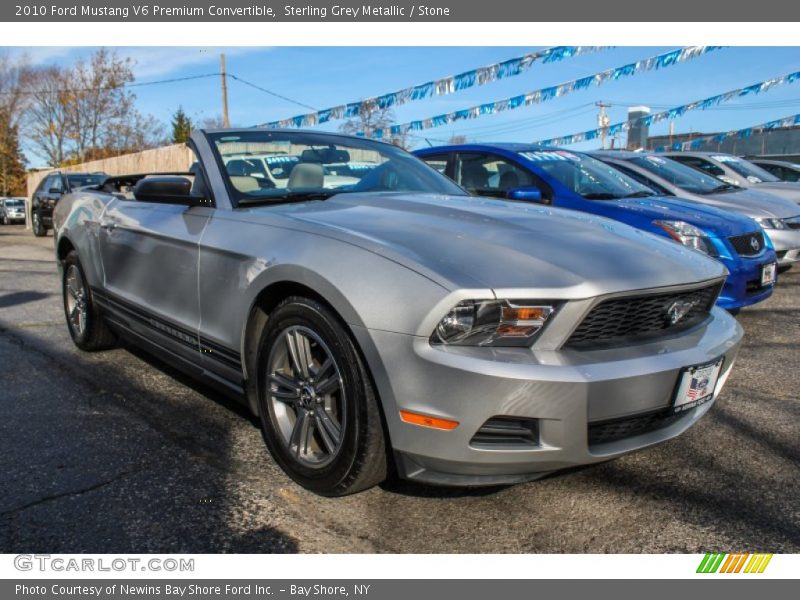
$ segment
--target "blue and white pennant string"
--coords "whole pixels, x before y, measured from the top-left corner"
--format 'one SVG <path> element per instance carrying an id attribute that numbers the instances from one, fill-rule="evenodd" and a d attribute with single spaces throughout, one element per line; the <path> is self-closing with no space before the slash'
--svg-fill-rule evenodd
<path id="1" fill-rule="evenodd" d="M 559 46 L 545 49 L 486 66 L 382 95 L 309 113 L 259 125 L 259 127 L 281 128 L 298 127 L 309 127 L 340 119 L 357 117 L 363 112 L 381 108 L 388 108 L 431 97 L 446 95 L 524 73 L 537 62 L 548 63 L 557 62 L 571 57 L 603 50 L 606 46 Z"/>
<path id="2" fill-rule="evenodd" d="M 795 83 L 800 77 L 800 71 L 795 72 L 710 97 L 635 119 L 612 124 L 605 128 L 598 128 L 591 130 L 539 141 L 534 143 L 546 146 L 561 146 L 593 140 L 601 137 L 603 132 L 612 137 L 618 133 L 629 130 L 633 126 L 638 125 L 649 126 L 663 121 L 676 119 L 693 110 L 705 110 L 741 97 L 763 93 L 781 85 Z"/>
<path id="3" fill-rule="evenodd" d="M 489 114 L 494 114 L 540 103 L 610 81 L 657 69 L 661 69 L 699 57 L 720 48 L 719 46 L 690 46 L 648 58 L 553 86 L 540 89 L 508 98 L 424 119 L 377 129 L 371 132 L 360 132 L 359 135 L 367 135 L 378 139 L 396 136 L 409 132 L 419 131 L 438 127 L 462 120 L 472 119 Z"/>
<path id="4" fill-rule="evenodd" d="M 800 114 L 794 114 L 794 115 L 748 127 L 743 129 L 707 136 L 700 137 L 689 141 L 675 143 L 669 146 L 663 146 L 655 148 L 655 152 L 676 151 L 687 151 L 694 150 L 700 147 L 705 143 L 720 143 L 729 138 L 746 138 L 751 136 L 755 132 L 784 128 L 800 125 Z"/>

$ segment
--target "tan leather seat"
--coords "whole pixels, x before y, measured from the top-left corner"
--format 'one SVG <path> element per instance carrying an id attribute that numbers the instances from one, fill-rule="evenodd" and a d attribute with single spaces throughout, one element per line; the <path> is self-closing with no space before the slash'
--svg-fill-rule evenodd
<path id="1" fill-rule="evenodd" d="M 261 189 L 256 178 L 247 176 L 230 176 L 231 183 L 239 192 L 248 193 Z"/>
<path id="2" fill-rule="evenodd" d="M 322 165 L 314 163 L 297 163 L 292 170 L 287 185 L 287 189 L 300 188 L 324 188 L 324 170 Z"/>

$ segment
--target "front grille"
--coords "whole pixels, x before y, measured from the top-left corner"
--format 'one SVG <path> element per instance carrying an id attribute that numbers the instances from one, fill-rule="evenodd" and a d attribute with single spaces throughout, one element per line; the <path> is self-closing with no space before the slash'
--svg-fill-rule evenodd
<path id="1" fill-rule="evenodd" d="M 473 437 L 470 443 L 471 446 L 481 448 L 517 447 L 524 446 L 530 447 L 539 446 L 538 420 L 534 419 L 500 416 L 488 419 Z"/>
<path id="2" fill-rule="evenodd" d="M 685 413 L 674 413 L 670 410 L 663 410 L 655 412 L 588 424 L 588 446 L 593 446 L 621 440 L 633 437 L 668 427 L 679 420 Z"/>
<path id="3" fill-rule="evenodd" d="M 728 238 L 729 241 L 737 253 L 742 256 L 751 256 L 759 254 L 765 247 L 763 232 L 756 232 Z"/>
<path id="4" fill-rule="evenodd" d="M 696 289 L 677 292 L 659 293 L 608 299 L 595 306 L 572 334 L 564 346 L 570 348 L 581 349 L 632 343 L 671 334 L 701 322 L 706 318 L 714 304 L 721 288 L 722 281 Z"/>

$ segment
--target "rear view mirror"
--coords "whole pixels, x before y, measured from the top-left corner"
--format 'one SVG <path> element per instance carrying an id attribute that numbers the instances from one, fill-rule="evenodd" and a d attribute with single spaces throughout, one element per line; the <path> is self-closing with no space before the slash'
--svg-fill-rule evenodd
<path id="1" fill-rule="evenodd" d="M 176 204 L 190 206 L 196 206 L 204 203 L 205 198 L 191 193 L 192 187 L 192 181 L 186 177 L 176 176 L 153 176 L 141 179 L 136 184 L 133 190 L 133 194 L 136 200 L 140 201 L 169 204 Z"/>
<path id="2" fill-rule="evenodd" d="M 326 164 L 341 163 L 346 163 L 350 161 L 350 155 L 348 151 L 329 147 L 327 148 L 309 148 L 302 151 L 301 156 L 301 162 Z"/>
<path id="3" fill-rule="evenodd" d="M 506 195 L 508 199 L 520 201 L 539 202 L 543 202 L 543 197 L 540 189 L 533 186 L 527 186 L 525 187 L 518 187 L 507 190 Z"/>
<path id="4" fill-rule="evenodd" d="M 61 189 L 56 187 L 53 187 L 48 190 L 48 193 L 53 194 L 60 194 L 62 190 Z"/>

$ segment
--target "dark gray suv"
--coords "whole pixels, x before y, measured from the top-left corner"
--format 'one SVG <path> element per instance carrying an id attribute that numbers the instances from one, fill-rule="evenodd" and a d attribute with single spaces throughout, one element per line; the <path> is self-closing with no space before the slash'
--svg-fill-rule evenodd
<path id="1" fill-rule="evenodd" d="M 84 188 L 102 184 L 108 176 L 104 173 L 72 173 L 54 172 L 44 177 L 33 194 L 31 208 L 32 229 L 35 236 L 42 237 L 46 235 L 48 230 L 53 228 L 52 216 L 55 205 L 63 195 Z"/>

